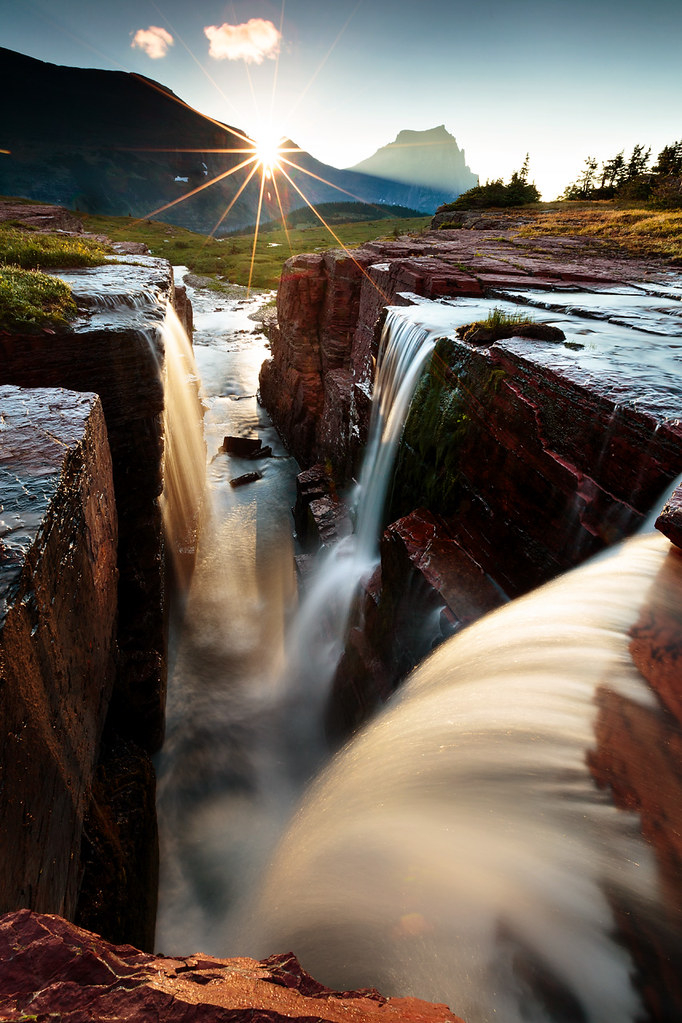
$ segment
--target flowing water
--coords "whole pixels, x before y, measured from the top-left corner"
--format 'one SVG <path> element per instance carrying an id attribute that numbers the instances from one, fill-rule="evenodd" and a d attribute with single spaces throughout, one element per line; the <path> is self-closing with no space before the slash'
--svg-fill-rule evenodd
<path id="1" fill-rule="evenodd" d="M 592 774 L 608 731 L 608 707 L 628 707 L 644 721 L 645 749 L 679 745 L 680 737 L 630 660 L 629 633 L 652 593 L 664 615 L 679 616 L 682 565 L 663 537 L 645 536 L 502 609 L 445 643 L 419 667 L 388 708 L 325 769 L 294 818 L 263 881 L 264 869 L 300 791 L 325 755 L 318 721 L 356 581 L 373 566 L 384 495 L 412 390 L 435 339 L 452 329 L 453 307 L 391 314 L 379 366 L 370 443 L 358 490 L 356 536 L 327 557 L 286 650 L 284 638 L 294 605 L 289 518 L 295 468 L 255 400 L 257 369 L 266 351 L 246 319 L 247 303 L 219 315 L 197 298 L 196 354 L 206 397 L 210 520 L 204 531 L 183 620 L 175 632 L 166 744 L 159 760 L 159 806 L 162 860 L 158 945 L 163 951 L 263 955 L 292 948 L 316 978 L 342 990 L 367 985 L 447 1002 L 470 1023 L 634 1023 L 643 1018 L 632 956 L 616 933 L 623 919 L 656 938 L 671 963 L 682 944 L 680 897 L 663 900 L 660 867 L 641 838 L 639 814 L 618 810 Z M 223 434 L 255 431 L 276 450 L 255 490 L 229 488 L 229 477 L 254 465 L 237 465 L 218 450 Z M 308 630 L 331 595 L 335 628 L 318 642 Z M 639 769 L 648 794 L 663 784 L 647 755 Z M 465 320 L 480 317 L 481 304 L 466 303 Z M 657 1019 L 674 1022 L 665 1008 Z"/>
<path id="2" fill-rule="evenodd" d="M 597 747 L 596 724 L 605 691 L 651 714 L 649 741 L 657 744 L 662 710 L 628 657 L 629 630 L 667 557 L 669 578 L 658 605 L 679 616 L 682 563 L 662 537 L 648 536 L 629 542 L 621 552 L 580 569 L 507 606 L 445 643 L 417 669 L 388 709 L 343 751 L 312 787 L 281 846 L 262 892 L 253 941 L 257 954 L 291 947 L 316 978 L 340 990 L 376 984 L 384 993 L 413 994 L 450 1004 L 469 1023 L 563 1020 L 625 1023 L 640 1018 L 632 961 L 615 934 L 617 909 L 640 921 L 665 920 L 659 878 L 651 851 L 640 837 L 640 815 L 617 810 L 589 773 L 588 754 Z M 682 941 L 679 920 L 665 940 L 665 954 L 674 955 Z M 650 794 L 662 783 L 652 762 L 645 776 Z"/>

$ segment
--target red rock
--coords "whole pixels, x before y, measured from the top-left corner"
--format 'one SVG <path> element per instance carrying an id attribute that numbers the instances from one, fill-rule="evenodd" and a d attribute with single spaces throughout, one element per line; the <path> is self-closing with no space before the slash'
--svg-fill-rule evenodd
<path id="1" fill-rule="evenodd" d="M 261 449 L 261 440 L 257 437 L 247 437 L 225 436 L 221 450 L 227 453 L 233 454 L 239 457 L 254 457 Z"/>
<path id="2" fill-rule="evenodd" d="M 3 1020 L 19 1022 L 29 1017 L 43 1023 L 58 1017 L 62 1023 L 109 1023 L 111 1019 L 151 1023 L 283 1023 L 287 1020 L 306 1023 L 461 1023 L 446 1006 L 427 1003 L 415 998 L 386 998 L 372 989 L 340 993 L 329 990 L 308 975 L 292 954 L 272 956 L 261 962 L 245 958 L 224 960 L 202 955 L 173 958 L 143 954 L 130 945 L 114 945 L 55 916 L 41 916 L 24 911 L 0 919 L 0 1011 Z"/>
<path id="3" fill-rule="evenodd" d="M 682 487 L 678 487 L 674 492 L 671 497 L 662 510 L 655 523 L 655 527 L 670 539 L 678 548 L 682 548 Z"/>
<path id="4" fill-rule="evenodd" d="M 97 395 L 54 389 L 25 389 L 1 386 L 2 428 L 0 432 L 0 477 L 2 481 L 2 538 L 0 542 L 0 829 L 0 911 L 23 906 L 71 915 L 75 909 L 81 870 L 79 854 L 84 817 L 89 804 L 99 745 L 115 680 L 117 591 L 116 545 L 117 531 L 111 462 L 102 407 Z"/>

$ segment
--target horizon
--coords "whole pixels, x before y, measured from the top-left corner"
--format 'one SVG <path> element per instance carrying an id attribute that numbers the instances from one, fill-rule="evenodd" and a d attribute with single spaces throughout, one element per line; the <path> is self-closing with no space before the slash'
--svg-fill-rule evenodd
<path id="1" fill-rule="evenodd" d="M 18 10 L 12 0 L 0 0 L 1 45 L 52 64 L 134 72 L 159 82 L 200 113 L 233 126 L 256 138 L 268 133 L 288 137 L 318 160 L 337 168 L 350 168 L 392 142 L 401 130 L 424 131 L 443 124 L 465 154 L 466 163 L 480 181 L 509 177 L 530 153 L 530 174 L 547 202 L 554 199 L 578 176 L 588 155 L 602 161 L 640 142 L 655 155 L 681 136 L 682 81 L 677 54 L 682 33 L 682 5 L 656 0 L 645 8 L 606 0 L 595 7 L 584 2 L 544 4 L 531 0 L 516 8 L 493 0 L 482 11 L 455 0 L 424 0 L 416 17 L 407 11 L 398 19 L 391 0 L 339 0 L 332 9 L 300 0 L 240 0 L 228 5 L 210 0 L 189 7 L 180 0 L 141 3 L 123 0 L 113 9 L 81 0 L 63 0 L 48 7 L 40 0 L 27 0 Z"/>

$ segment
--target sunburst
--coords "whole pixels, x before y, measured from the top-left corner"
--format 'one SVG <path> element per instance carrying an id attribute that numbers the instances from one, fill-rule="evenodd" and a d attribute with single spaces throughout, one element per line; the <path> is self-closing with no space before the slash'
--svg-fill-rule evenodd
<path id="1" fill-rule="evenodd" d="M 248 284 L 249 292 L 252 283 L 258 239 L 265 200 L 272 200 L 270 186 L 274 193 L 289 247 L 293 252 L 280 186 L 284 182 L 307 204 L 335 242 L 343 249 L 376 290 L 387 300 L 382 291 L 327 222 L 291 176 L 294 171 L 316 180 L 357 201 L 364 202 L 361 198 L 309 170 L 291 157 L 297 154 L 303 154 L 303 150 L 289 141 L 286 136 L 269 126 L 260 130 L 250 137 L 210 117 L 205 118 L 234 138 L 236 144 L 210 150 L 213 154 L 238 155 L 243 158 L 234 166 L 149 213 L 145 219 L 151 218 L 244 170 L 244 177 L 235 194 L 207 237 L 207 241 L 215 235 L 244 191 L 254 178 L 260 178 Z M 355 12 L 354 10 L 321 63 L 320 68 L 338 42 Z M 320 69 L 319 67 L 297 102 L 301 101 Z M 167 97 L 168 93 L 145 78 L 141 80 L 162 92 Z M 192 109 L 188 104 L 171 94 L 172 98 L 182 106 Z M 176 147 L 165 151 L 177 153 L 182 151 L 195 152 L 200 150 L 183 150 Z M 273 84 L 273 102 L 277 71 L 277 62 Z"/>

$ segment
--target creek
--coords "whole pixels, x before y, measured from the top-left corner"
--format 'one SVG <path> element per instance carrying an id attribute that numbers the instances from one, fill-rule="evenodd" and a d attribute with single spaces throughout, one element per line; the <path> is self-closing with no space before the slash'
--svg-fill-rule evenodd
<path id="1" fill-rule="evenodd" d="M 194 348 L 207 406 L 208 494 L 195 574 L 173 622 L 166 742 L 158 760 L 162 876 L 156 946 L 166 954 L 200 950 L 218 955 L 264 955 L 292 948 L 317 979 L 341 989 L 375 984 L 388 994 L 411 994 L 448 1003 L 470 1023 L 634 1022 L 643 1018 L 638 951 L 626 947 L 618 927 L 624 917 L 673 969 L 682 944 L 678 893 L 667 904 L 659 864 L 640 833 L 640 815 L 617 808 L 595 780 L 606 736 L 624 707 L 642 722 L 643 749 L 678 745 L 681 737 L 628 656 L 631 631 L 652 608 L 678 619 L 682 568 L 666 539 L 645 535 L 496 612 L 447 642 L 422 664 L 385 710 L 315 780 L 277 850 L 276 845 L 303 791 L 327 757 L 320 721 L 324 675 L 339 646 L 313 659 L 314 642 L 291 627 L 296 606 L 290 512 L 297 469 L 256 400 L 257 374 L 268 349 L 252 319 L 262 299 L 232 299 L 216 310 L 214 297 L 196 293 Z M 381 496 L 370 512 L 369 539 L 329 556 L 321 583 L 338 598 L 343 578 L 370 567 L 381 513 Z M 273 457 L 254 464 L 264 478 L 234 489 L 229 480 L 255 467 L 219 450 L 224 434 L 253 434 L 273 448 Z M 645 755 L 641 770 L 648 799 L 663 781 Z M 370 479 L 390 475 L 390 457 L 386 467 L 369 469 L 359 488 L 366 496 Z M 384 414 L 386 430 L 399 436 L 401 412 L 391 424 L 392 395 Z M 662 994 L 658 1021 L 677 1019 Z M 322 598 L 313 588 L 307 617 L 314 620 Z M 296 636 L 298 662 L 287 648 L 287 633 Z M 643 388 L 641 402 L 655 406 L 656 395 Z M 590 347 L 562 358 L 593 358 Z M 662 982 L 653 965 L 645 984 Z"/>

